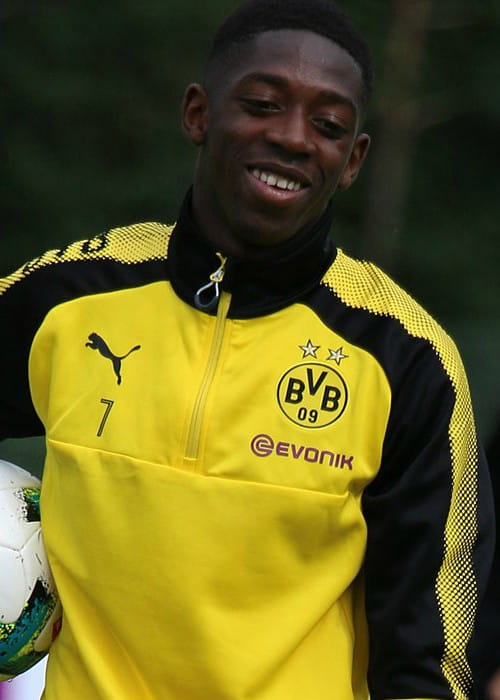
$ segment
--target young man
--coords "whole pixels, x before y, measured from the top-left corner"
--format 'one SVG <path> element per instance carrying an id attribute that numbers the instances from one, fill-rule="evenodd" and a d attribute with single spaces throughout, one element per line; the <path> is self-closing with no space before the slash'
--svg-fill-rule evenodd
<path id="1" fill-rule="evenodd" d="M 1 283 L 2 376 L 1 436 L 47 434 L 47 453 L 42 496 L 44 538 L 64 609 L 63 628 L 50 653 L 45 700 L 152 698 L 190 700 L 352 700 L 408 698 L 465 699 L 472 693 L 467 648 L 490 554 L 490 501 L 484 463 L 478 450 L 466 379 L 454 346 L 438 325 L 375 266 L 349 258 L 329 239 L 332 194 L 353 184 L 368 150 L 369 137 L 361 130 L 372 77 L 365 41 L 330 0 L 250 0 L 237 9 L 217 33 L 202 85 L 188 86 L 183 105 L 183 130 L 199 151 L 194 180 L 174 227 L 148 223 L 120 229 L 42 256 Z"/>

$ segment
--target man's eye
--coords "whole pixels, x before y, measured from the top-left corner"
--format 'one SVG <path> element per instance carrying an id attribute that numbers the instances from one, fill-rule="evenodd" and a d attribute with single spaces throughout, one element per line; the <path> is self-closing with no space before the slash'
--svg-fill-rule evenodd
<path id="1" fill-rule="evenodd" d="M 253 98 L 246 98 L 242 100 L 243 103 L 249 110 L 262 113 L 273 112 L 278 110 L 279 108 L 276 104 L 269 100 Z"/>
<path id="2" fill-rule="evenodd" d="M 346 133 L 346 129 L 338 124 L 338 122 L 328 119 L 323 119 L 319 118 L 319 119 L 314 120 L 316 125 L 324 134 L 330 138 L 340 138 Z"/>

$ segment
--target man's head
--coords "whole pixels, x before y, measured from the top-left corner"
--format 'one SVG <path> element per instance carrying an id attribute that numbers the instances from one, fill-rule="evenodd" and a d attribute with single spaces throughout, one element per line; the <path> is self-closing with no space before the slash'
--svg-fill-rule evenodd
<path id="1" fill-rule="evenodd" d="M 345 50 L 353 59 L 361 70 L 363 85 L 363 107 L 366 108 L 372 92 L 373 70 L 370 51 L 363 37 L 340 7 L 330 0 L 245 0 L 220 26 L 214 36 L 206 65 L 205 84 L 216 78 L 217 72 L 229 65 L 233 57 L 237 55 L 239 47 L 251 38 L 264 32 L 291 29 L 309 31 L 329 39 Z"/>
<path id="2" fill-rule="evenodd" d="M 189 139 L 200 148 L 194 183 L 193 198 L 195 213 L 202 227 L 217 247 L 231 255 L 249 255 L 282 242 L 311 227 L 323 212 L 336 189 L 347 189 L 356 178 L 368 149 L 369 137 L 360 130 L 371 83 L 371 68 L 364 42 L 340 10 L 328 0 L 247 0 L 221 27 L 216 34 L 208 62 L 203 86 L 195 84 L 188 86 L 183 105 L 184 130 Z"/>

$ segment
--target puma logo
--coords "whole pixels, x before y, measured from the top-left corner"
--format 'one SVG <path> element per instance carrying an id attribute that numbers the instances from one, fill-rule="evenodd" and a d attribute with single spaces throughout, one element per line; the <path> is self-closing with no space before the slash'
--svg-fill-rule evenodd
<path id="1" fill-rule="evenodd" d="M 88 342 L 86 342 L 85 346 L 98 351 L 104 358 L 109 359 L 112 363 L 113 369 L 117 379 L 117 384 L 120 385 L 122 381 L 121 372 L 121 367 L 122 361 L 126 358 L 133 352 L 138 350 L 142 347 L 138 344 L 132 348 L 125 354 L 121 356 L 118 356 L 113 353 L 103 338 L 93 331 L 88 337 Z"/>

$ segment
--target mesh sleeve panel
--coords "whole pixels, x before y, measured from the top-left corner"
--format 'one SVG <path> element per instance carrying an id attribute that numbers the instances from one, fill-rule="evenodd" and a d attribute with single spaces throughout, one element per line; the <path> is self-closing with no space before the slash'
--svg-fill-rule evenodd
<path id="1" fill-rule="evenodd" d="M 363 309 L 375 315 L 391 317 L 399 321 L 408 334 L 430 343 L 453 387 L 455 400 L 448 431 L 449 445 L 452 468 L 452 489 L 444 534 L 444 556 L 435 583 L 435 589 L 444 637 L 444 648 L 441 663 L 441 669 L 455 700 L 468 700 L 472 682 L 466 651 L 472 632 L 477 605 L 477 585 L 473 564 L 473 555 L 477 534 L 477 497 L 478 457 L 476 435 L 468 384 L 460 357 L 453 342 L 439 325 L 405 292 L 373 264 L 352 259 L 340 251 L 337 258 L 323 279 L 323 284 L 335 292 L 344 303 L 352 308 Z"/>
<path id="2" fill-rule="evenodd" d="M 63 263 L 96 260 L 108 260 L 122 263 L 128 265 L 144 262 L 165 259 L 167 252 L 169 240 L 173 227 L 158 223 L 142 223 L 126 227 L 116 228 L 87 240 L 76 242 L 59 249 L 50 250 L 39 257 L 25 264 L 12 274 L 0 280 L 0 296 L 15 284 L 36 271 L 49 266 Z"/>

